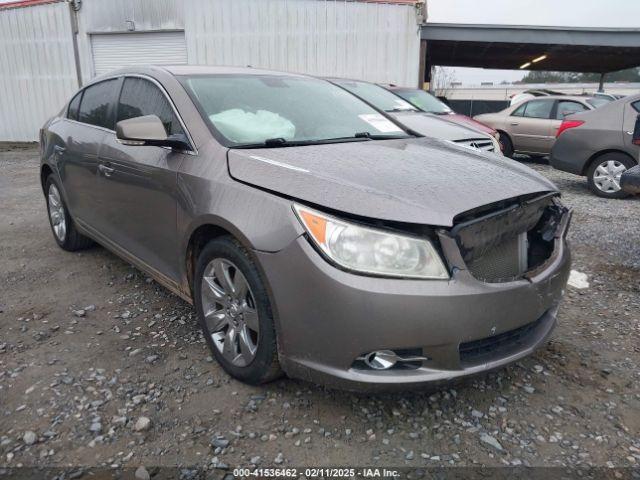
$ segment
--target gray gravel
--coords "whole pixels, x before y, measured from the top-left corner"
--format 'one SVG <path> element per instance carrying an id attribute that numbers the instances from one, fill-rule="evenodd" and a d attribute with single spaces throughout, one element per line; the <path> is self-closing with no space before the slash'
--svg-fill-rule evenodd
<path id="1" fill-rule="evenodd" d="M 564 192 L 565 203 L 575 209 L 571 238 L 576 269 L 587 274 L 591 287 L 583 291 L 569 288 L 559 315 L 559 325 L 549 345 L 531 357 L 505 369 L 438 390 L 379 395 L 362 395 L 328 390 L 286 378 L 258 389 L 231 380 L 210 357 L 190 307 L 128 264 L 98 246 L 76 255 L 60 251 L 51 237 L 39 184 L 35 149 L 0 149 L 0 360 L 0 466 L 126 466 L 136 469 L 136 478 L 148 478 L 152 466 L 194 466 L 219 470 L 235 466 L 368 465 L 447 466 L 454 465 L 637 466 L 640 461 L 640 398 L 638 361 L 640 328 L 640 261 L 639 200 L 608 201 L 590 195 L 583 179 L 552 170 L 545 164 L 529 163 L 556 182 Z"/>

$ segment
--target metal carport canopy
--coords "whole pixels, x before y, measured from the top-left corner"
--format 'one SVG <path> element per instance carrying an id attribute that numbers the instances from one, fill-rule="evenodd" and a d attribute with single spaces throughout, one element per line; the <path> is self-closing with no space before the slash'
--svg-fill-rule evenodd
<path id="1" fill-rule="evenodd" d="M 441 66 L 474 67 L 494 69 L 517 69 L 536 58 L 546 55 L 545 59 L 527 66 L 525 70 L 565 71 L 605 73 L 640 66 L 640 29 L 554 27 L 428 23 L 421 27 L 421 38 L 426 41 L 426 64 Z"/>

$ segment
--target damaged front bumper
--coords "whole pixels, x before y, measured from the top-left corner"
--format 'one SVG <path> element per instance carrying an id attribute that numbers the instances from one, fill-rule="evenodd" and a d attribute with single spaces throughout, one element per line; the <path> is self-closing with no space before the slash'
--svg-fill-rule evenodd
<path id="1" fill-rule="evenodd" d="M 290 376 L 348 389 L 394 388 L 445 381 L 497 368 L 530 354 L 546 340 L 555 326 L 557 308 L 564 292 L 570 269 L 570 255 L 565 237 L 571 213 L 553 202 L 545 207 L 558 208 L 549 224 L 556 222 L 549 240 L 553 245 L 552 252 L 546 260 L 518 278 L 497 282 L 480 281 L 467 266 L 459 237 L 453 229 L 438 232 L 443 255 L 449 264 L 451 275 L 450 280 L 432 281 L 368 277 L 340 270 L 327 263 L 304 237 L 300 237 L 285 249 L 276 253 L 256 253 L 270 283 L 282 366 Z M 392 368 L 377 370 L 365 361 L 370 352 L 391 352 L 398 357 Z"/>

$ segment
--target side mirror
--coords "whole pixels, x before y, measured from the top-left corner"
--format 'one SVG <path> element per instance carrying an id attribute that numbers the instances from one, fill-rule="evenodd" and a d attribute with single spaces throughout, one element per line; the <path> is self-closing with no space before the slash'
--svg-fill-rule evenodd
<path id="1" fill-rule="evenodd" d="M 620 179 L 620 185 L 623 191 L 627 193 L 636 195 L 640 194 L 640 165 L 638 165 L 629 169 L 623 173 Z"/>
<path id="2" fill-rule="evenodd" d="M 185 136 L 181 134 L 167 136 L 165 128 L 161 120 L 155 115 L 148 115 L 119 121 L 116 125 L 116 138 L 122 143 L 126 145 L 143 145 L 167 147 L 184 150 L 187 150 L 191 148 Z"/>
<path id="3" fill-rule="evenodd" d="M 640 114 L 636 119 L 635 125 L 632 142 L 635 145 L 639 145 L 640 147 Z"/>

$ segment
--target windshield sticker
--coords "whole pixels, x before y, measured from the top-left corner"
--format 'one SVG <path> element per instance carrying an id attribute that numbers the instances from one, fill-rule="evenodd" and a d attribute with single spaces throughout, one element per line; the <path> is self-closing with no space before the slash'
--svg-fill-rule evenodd
<path id="1" fill-rule="evenodd" d="M 395 101 L 395 108 L 398 109 L 411 110 L 415 110 L 415 107 L 414 107 L 409 103 L 404 100 L 400 99 L 396 100 Z"/>
<path id="2" fill-rule="evenodd" d="M 375 128 L 380 132 L 384 133 L 397 132 L 403 132 L 400 128 L 380 114 L 363 114 L 358 117 Z"/>

